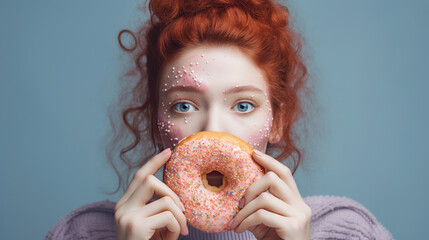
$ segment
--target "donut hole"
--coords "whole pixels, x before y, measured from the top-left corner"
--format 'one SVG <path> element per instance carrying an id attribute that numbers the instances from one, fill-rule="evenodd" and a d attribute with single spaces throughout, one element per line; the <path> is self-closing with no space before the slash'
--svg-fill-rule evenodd
<path id="1" fill-rule="evenodd" d="M 214 192 L 217 192 L 222 191 L 226 184 L 225 177 L 221 172 L 214 170 L 210 170 L 206 172 L 202 175 L 202 177 L 203 183 L 206 189 L 207 189 Z"/>

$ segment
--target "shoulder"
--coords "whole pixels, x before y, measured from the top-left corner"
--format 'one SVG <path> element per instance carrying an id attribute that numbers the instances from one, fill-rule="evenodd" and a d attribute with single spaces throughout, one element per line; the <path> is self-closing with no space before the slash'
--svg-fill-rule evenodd
<path id="1" fill-rule="evenodd" d="M 312 210 L 311 229 L 312 239 L 366 239 L 393 239 L 389 231 L 385 229 L 372 213 L 361 204 L 347 197 L 333 196 L 310 196 L 303 199 Z"/>
<path id="2" fill-rule="evenodd" d="M 114 207 L 116 203 L 108 200 L 96 202 L 79 207 L 68 214 L 55 225 L 47 234 L 45 240 L 56 239 L 115 239 Z"/>

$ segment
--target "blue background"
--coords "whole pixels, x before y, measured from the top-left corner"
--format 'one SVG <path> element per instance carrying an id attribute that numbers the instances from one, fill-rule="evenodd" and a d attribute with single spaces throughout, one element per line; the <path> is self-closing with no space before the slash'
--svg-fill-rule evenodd
<path id="1" fill-rule="evenodd" d="M 350 197 L 367 207 L 396 239 L 421 239 L 427 235 L 427 220 L 429 196 L 427 176 L 429 145 L 428 77 L 429 1 L 342 1 L 338 0 L 312 1 L 289 1 L 289 8 L 299 30 L 306 40 L 305 49 L 310 73 L 315 87 L 318 110 L 313 112 L 306 163 L 294 176 L 302 195 L 337 195 Z M 104 149 L 110 128 L 106 109 L 115 102 L 119 87 L 118 81 L 129 59 L 120 51 L 116 38 L 119 31 L 125 28 L 135 30 L 141 18 L 138 8 L 142 1 L 55 1 L 22 1 L 0 1 L 0 144 L 1 158 L 0 239 L 40 239 L 67 213 L 84 204 L 107 199 L 118 201 L 120 194 L 111 196 L 103 194 L 102 190 L 114 190 L 117 178 L 104 156 Z"/>

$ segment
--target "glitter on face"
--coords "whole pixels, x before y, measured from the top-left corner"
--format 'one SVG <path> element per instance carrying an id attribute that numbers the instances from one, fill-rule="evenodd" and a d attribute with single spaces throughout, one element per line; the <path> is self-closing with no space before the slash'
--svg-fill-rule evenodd
<path id="1" fill-rule="evenodd" d="M 164 118 L 160 120 L 158 120 L 157 124 L 159 132 L 160 132 L 162 141 L 164 146 L 176 146 L 179 141 L 180 136 L 184 135 L 180 129 L 181 128 L 176 128 L 174 122 L 169 121 L 167 120 L 169 117 L 166 119 Z"/>
<path id="2" fill-rule="evenodd" d="M 220 119 L 215 121 L 220 121 L 218 131 L 225 131 L 240 137 L 247 142 L 254 148 L 264 151 L 269 137 L 272 125 L 272 113 L 264 79 L 257 68 L 251 63 L 248 68 L 243 68 L 243 61 L 236 65 L 240 58 L 234 51 L 229 51 L 219 50 L 226 54 L 219 55 L 209 47 L 206 53 L 196 53 L 190 49 L 189 54 L 183 53 L 183 58 L 179 57 L 178 60 L 173 61 L 168 69 L 173 73 L 170 81 L 170 76 L 164 72 L 164 77 L 161 81 L 162 86 L 159 103 L 161 102 L 158 118 L 159 119 L 158 126 L 165 147 L 171 146 L 175 146 L 176 138 L 181 139 L 193 133 L 206 130 L 203 120 L 208 115 L 198 115 L 201 111 L 201 114 L 207 114 L 209 109 L 213 107 L 216 101 L 219 101 L 217 107 L 222 105 L 227 112 L 218 112 L 222 115 L 210 115 L 211 118 Z M 255 111 L 255 113 L 249 114 L 250 118 L 242 114 L 236 114 L 238 110 L 232 111 L 233 106 L 239 101 L 229 95 L 222 96 L 226 89 L 251 84 L 265 91 L 265 98 L 260 94 L 249 94 L 247 98 L 252 101 L 256 102 L 258 107 Z M 186 102 L 195 105 L 195 96 L 190 100 L 187 92 L 180 91 L 180 96 L 169 94 L 170 90 L 175 92 L 174 87 L 191 87 L 200 89 L 201 93 L 196 100 L 199 103 L 198 108 L 204 107 L 195 112 L 179 113 L 172 106 L 178 102 Z M 203 57 L 206 64 L 200 66 L 198 59 Z M 185 134 L 173 136 L 179 132 Z M 188 124 L 190 119 L 192 119 L 192 124 Z M 243 120 L 237 121 L 238 117 Z M 234 113 L 234 117 L 229 115 Z"/>
<path id="3" fill-rule="evenodd" d="M 265 110 L 264 114 L 265 116 L 264 118 L 265 120 L 261 128 L 257 129 L 251 133 L 247 142 L 254 148 L 257 149 L 261 149 L 265 144 L 268 140 L 270 135 L 273 120 L 271 107 L 268 99 L 268 95 L 265 93 Z M 252 125 L 255 127 L 258 125 L 254 124 Z"/>

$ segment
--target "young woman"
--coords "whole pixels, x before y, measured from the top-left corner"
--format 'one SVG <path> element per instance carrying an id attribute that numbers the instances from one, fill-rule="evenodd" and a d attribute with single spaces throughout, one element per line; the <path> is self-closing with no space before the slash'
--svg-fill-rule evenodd
<path id="1" fill-rule="evenodd" d="M 300 42 L 289 23 L 289 14 L 287 8 L 271 1 L 251 0 L 174 1 L 154 0 L 149 2 L 151 18 L 134 36 L 137 44 L 133 49 L 122 48 L 134 53 L 136 66 L 133 72 L 139 80 L 135 86 L 131 86 L 126 97 L 132 101 L 122 113 L 124 124 L 133 137 L 133 143 L 121 150 L 121 161 L 127 165 L 129 171 L 138 169 L 119 201 L 115 203 L 108 201 L 90 204 L 76 210 L 70 214 L 48 233 L 47 238 L 57 239 L 68 238 L 165 239 L 351 239 L 390 239 L 390 235 L 368 210 L 350 199 L 337 197 L 301 197 L 293 176 L 301 161 L 301 151 L 297 146 L 293 128 L 302 115 L 302 107 L 305 102 L 307 72 L 300 53 Z M 253 159 L 266 169 L 266 174 L 248 188 L 240 205 L 241 210 L 228 224 L 234 231 L 219 233 L 205 233 L 187 225 L 183 206 L 178 196 L 154 175 L 169 159 L 171 151 L 180 140 L 199 131 L 228 132 L 246 141 L 254 148 Z M 127 157 L 126 153 L 144 154 L 133 161 Z M 284 160 L 293 160 L 291 169 L 279 162 Z M 151 147 L 152 151 L 132 151 Z"/>

